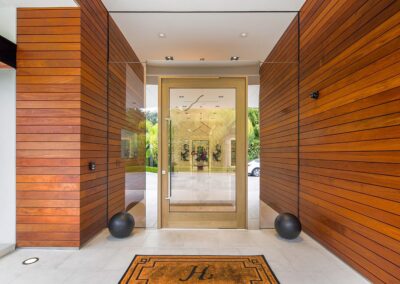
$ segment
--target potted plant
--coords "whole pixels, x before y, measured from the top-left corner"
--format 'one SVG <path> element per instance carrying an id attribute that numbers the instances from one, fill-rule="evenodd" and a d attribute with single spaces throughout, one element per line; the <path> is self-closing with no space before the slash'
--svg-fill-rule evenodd
<path id="1" fill-rule="evenodd" d="M 203 146 L 198 146 L 196 155 L 197 167 L 199 171 L 204 169 L 204 164 L 208 161 L 208 157 L 207 152 L 204 148 Z"/>

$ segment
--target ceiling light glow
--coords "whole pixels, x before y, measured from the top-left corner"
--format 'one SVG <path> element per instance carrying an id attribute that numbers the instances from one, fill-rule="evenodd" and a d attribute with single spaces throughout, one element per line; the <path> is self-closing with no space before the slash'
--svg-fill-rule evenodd
<path id="1" fill-rule="evenodd" d="M 160 33 L 157 35 L 161 38 L 166 38 L 166 34 L 164 33 Z"/>
<path id="2" fill-rule="evenodd" d="M 245 32 L 243 32 L 239 35 L 243 38 L 244 38 L 248 36 L 249 35 Z"/>

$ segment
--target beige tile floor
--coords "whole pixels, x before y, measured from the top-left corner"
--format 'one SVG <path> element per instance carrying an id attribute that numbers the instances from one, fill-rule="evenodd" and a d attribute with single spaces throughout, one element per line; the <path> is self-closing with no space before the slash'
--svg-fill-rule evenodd
<path id="1" fill-rule="evenodd" d="M 174 230 L 136 229 L 131 237 L 121 240 L 116 239 L 110 236 L 106 229 L 80 250 L 28 249 L 19 249 L 13 253 L 0 259 L 0 283 L 38 283 L 42 284 L 49 283 L 117 283 L 129 265 L 135 254 L 204 255 L 254 255 L 263 254 L 282 283 L 315 283 L 319 284 L 328 283 L 349 284 L 368 283 L 365 279 L 305 234 L 301 234 L 298 240 L 288 241 L 279 238 L 273 230 Z M 29 266 L 24 266 L 20 263 L 25 259 L 34 256 L 39 257 L 40 261 Z"/>

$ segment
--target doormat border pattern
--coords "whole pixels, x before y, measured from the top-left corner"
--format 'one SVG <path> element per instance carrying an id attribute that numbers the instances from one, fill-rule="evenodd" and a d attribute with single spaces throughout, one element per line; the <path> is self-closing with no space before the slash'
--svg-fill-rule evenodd
<path id="1" fill-rule="evenodd" d="M 236 258 L 257 257 L 262 257 L 264 263 L 268 269 L 273 278 L 274 279 L 269 279 L 270 277 L 268 275 L 267 270 L 266 272 L 263 266 L 263 268 L 264 272 L 268 278 L 270 283 L 273 283 L 280 284 L 280 283 L 274 272 L 266 259 L 264 255 L 155 255 L 137 254 L 130 263 L 123 275 L 118 283 L 120 284 L 125 283 L 129 283 L 129 281 L 127 282 L 122 282 L 129 272 L 131 270 L 132 266 L 137 259 L 141 257 L 175 257 L 180 258 L 178 257 L 185 258 L 195 257 L 204 258 L 225 258 L 223 257 L 229 258 L 233 258 L 238 257 Z M 135 270 L 136 269 L 133 269 L 132 274 L 132 276 Z"/>

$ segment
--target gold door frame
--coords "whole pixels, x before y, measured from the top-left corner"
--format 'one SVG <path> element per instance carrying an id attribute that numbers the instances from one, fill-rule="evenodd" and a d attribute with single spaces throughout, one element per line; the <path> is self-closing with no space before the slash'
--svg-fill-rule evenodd
<path id="1" fill-rule="evenodd" d="M 161 77 L 159 80 L 159 127 L 160 131 L 159 136 L 159 150 L 160 148 L 158 175 L 158 228 L 247 228 L 247 120 L 247 77 L 220 77 L 208 78 L 168 77 Z M 226 89 L 228 88 L 236 90 L 236 191 L 236 210 L 233 212 L 207 212 L 199 210 L 198 212 L 170 212 L 169 208 L 168 191 L 169 174 L 168 161 L 168 127 L 167 120 L 169 117 L 169 91 L 173 88 Z"/>

